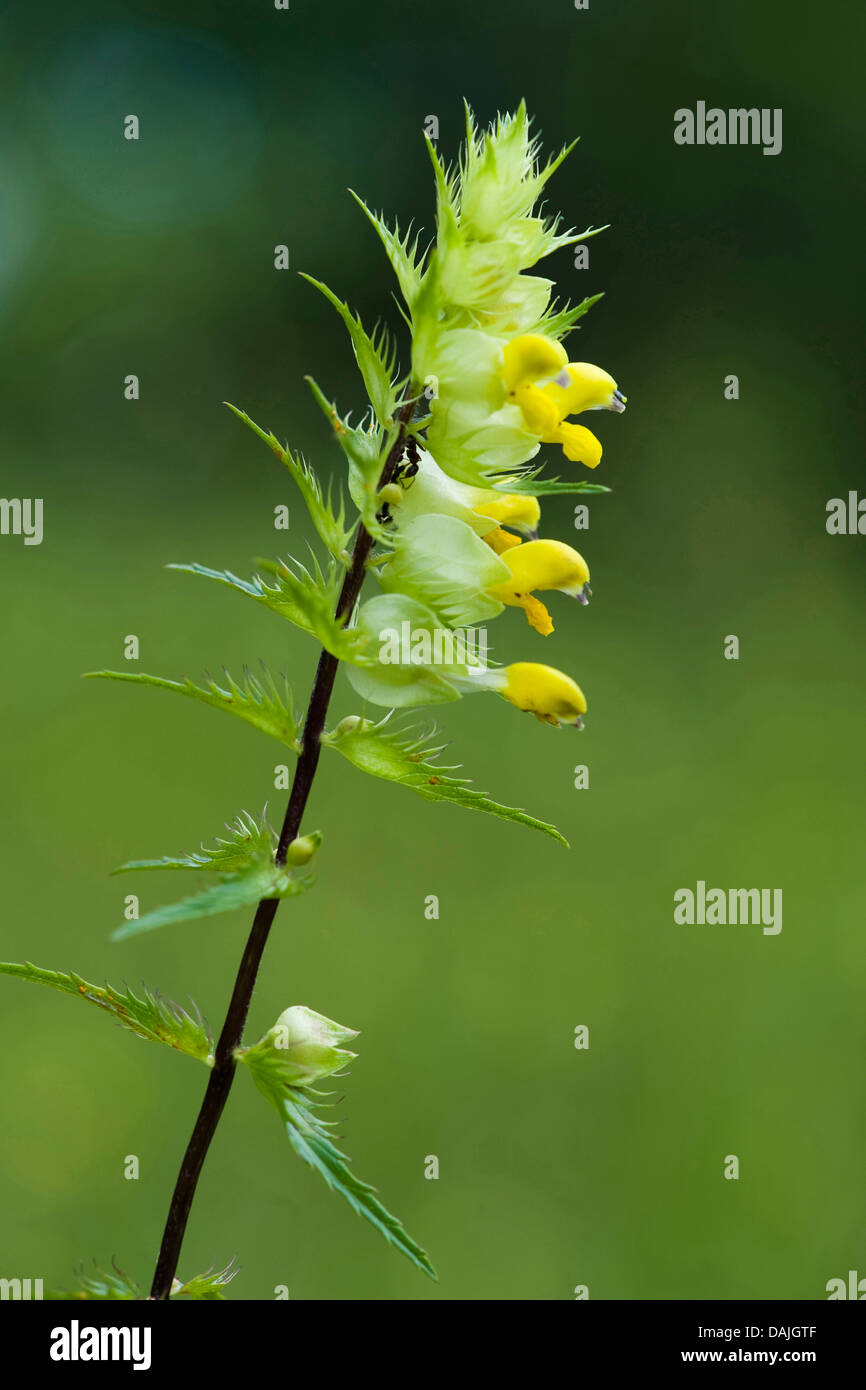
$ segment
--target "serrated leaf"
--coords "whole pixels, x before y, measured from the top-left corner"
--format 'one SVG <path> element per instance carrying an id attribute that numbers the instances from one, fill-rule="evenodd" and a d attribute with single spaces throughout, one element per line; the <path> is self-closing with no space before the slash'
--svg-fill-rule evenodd
<path id="1" fill-rule="evenodd" d="M 578 305 L 552 303 L 536 326 L 531 330 L 560 340 L 575 328 L 579 320 L 604 296 L 603 292 L 584 298 Z M 578 243 L 604 229 L 600 228 L 582 234 L 572 240 Z"/>
<path id="2" fill-rule="evenodd" d="M 537 819 L 521 809 L 503 805 L 471 787 L 467 778 L 450 776 L 460 765 L 445 766 L 435 761 L 444 748 L 431 745 L 435 728 L 419 735 L 411 728 L 390 730 L 386 728 L 390 715 L 376 725 L 362 719 L 354 729 L 340 733 L 336 731 L 323 735 L 322 744 L 339 752 L 357 767 L 371 775 L 407 787 L 428 800 L 448 802 L 472 810 L 476 810 L 538 830 L 567 847 L 568 843 L 555 826 Z"/>
<path id="3" fill-rule="evenodd" d="M 239 1271 L 234 1258 L 222 1270 L 214 1270 L 213 1267 L 189 1280 L 184 1281 L 174 1278 L 170 1292 L 170 1298 L 188 1298 L 198 1301 L 224 1301 L 225 1297 L 222 1291 L 236 1276 Z"/>
<path id="4" fill-rule="evenodd" d="M 259 823 L 247 811 L 242 811 L 233 823 L 227 826 L 231 836 L 227 839 L 217 837 L 214 849 L 202 845 L 199 850 L 175 857 L 166 856 L 158 859 L 130 861 L 113 870 L 114 874 L 141 869 L 159 869 L 206 870 L 224 874 L 242 872 L 256 864 L 268 867 L 272 864 L 278 838 L 263 816 Z"/>
<path id="5" fill-rule="evenodd" d="M 260 899 L 281 898 L 299 895 L 313 884 L 313 876 L 275 862 L 277 836 L 263 818 L 259 825 L 246 813 L 242 813 L 230 828 L 232 840 L 218 842 L 216 848 L 182 856 L 128 862 L 115 872 L 137 869 L 197 869 L 218 873 L 220 882 L 178 902 L 166 904 L 137 919 L 124 921 L 111 935 L 111 940 L 121 940 L 162 926 L 218 914 L 257 903 Z M 311 838 L 321 839 L 315 831 Z"/>
<path id="6" fill-rule="evenodd" d="M 197 686 L 187 678 L 175 681 L 143 673 L 104 670 L 85 673 L 86 677 L 126 681 L 173 691 L 234 715 L 274 738 L 296 752 L 300 751 L 299 731 L 287 678 L 281 676 L 282 688 L 263 666 L 261 680 L 244 667 L 242 686 L 235 682 L 229 673 L 225 672 L 226 688 L 221 687 L 207 675 L 207 686 Z"/>
<path id="7" fill-rule="evenodd" d="M 210 1063 L 213 1046 L 213 1040 L 206 1023 L 197 1011 L 192 1015 L 173 1002 L 144 988 L 142 997 L 138 997 L 130 989 L 120 991 L 107 984 L 101 987 L 89 983 L 76 974 L 50 971 L 35 966 L 30 963 L 0 963 L 0 974 L 43 985 L 90 1002 L 113 1016 L 122 1026 L 143 1039 L 163 1043 L 199 1060 Z"/>
<path id="8" fill-rule="evenodd" d="M 137 1300 L 142 1297 L 139 1285 L 114 1264 L 111 1271 L 105 1271 L 95 1264 L 92 1274 L 86 1272 L 82 1264 L 74 1272 L 75 1288 L 68 1290 L 52 1290 L 45 1293 L 44 1299 L 55 1301 L 126 1301 Z"/>
<path id="9" fill-rule="evenodd" d="M 397 225 L 391 230 L 382 218 L 373 212 L 351 188 L 350 193 L 374 227 L 383 245 L 407 305 L 412 307 L 421 285 L 424 254 L 418 250 L 419 232 L 412 241 L 411 226 L 403 237 Z"/>
<path id="10" fill-rule="evenodd" d="M 247 582 L 229 571 L 219 571 L 197 564 L 172 564 L 169 568 L 209 578 L 250 597 L 315 638 L 328 652 L 339 660 L 361 665 L 376 662 L 376 655 L 365 652 L 366 642 L 357 633 L 344 627 L 333 617 L 343 580 L 335 562 L 331 561 L 327 576 L 323 573 L 317 562 L 313 561 L 313 570 L 309 571 L 297 561 L 280 562 L 275 565 L 271 584 L 258 574 Z"/>
<path id="11" fill-rule="evenodd" d="M 143 1296 L 139 1285 L 114 1264 L 112 1271 L 104 1271 L 94 1263 L 94 1273 L 89 1275 L 81 1265 L 74 1273 L 76 1287 L 70 1290 L 51 1290 L 44 1295 L 46 1300 L 81 1301 L 122 1301 L 141 1300 Z M 184 1282 L 174 1278 L 169 1298 L 189 1298 L 193 1300 L 224 1300 L 223 1289 L 238 1273 L 234 1259 L 223 1270 L 209 1270 Z"/>
<path id="12" fill-rule="evenodd" d="M 384 544 L 390 544 L 389 535 L 377 520 L 378 502 L 378 485 L 384 462 L 396 431 L 387 432 L 369 411 L 365 422 L 358 426 L 349 425 L 349 417 L 340 417 L 334 402 L 329 401 L 313 378 L 307 375 L 306 380 L 316 401 L 332 428 L 336 439 L 348 463 L 348 484 L 351 497 L 360 514 L 364 527 L 374 539 Z"/>
<path id="13" fill-rule="evenodd" d="M 384 1237 L 430 1277 L 436 1279 L 436 1273 L 427 1254 L 407 1233 L 400 1222 L 377 1199 L 374 1188 L 357 1178 L 351 1171 L 347 1157 L 337 1149 L 327 1132 L 330 1124 L 318 1115 L 315 1097 L 322 1093 L 285 1084 L 281 1059 L 275 1054 L 252 1048 L 236 1054 L 248 1067 L 256 1085 L 277 1111 L 285 1127 L 290 1142 L 296 1153 L 311 1167 L 320 1174 L 331 1189 L 341 1194 L 355 1211 L 371 1223 Z"/>
<path id="14" fill-rule="evenodd" d="M 281 898 L 298 894 L 311 884 L 311 880 L 299 881 L 287 872 L 274 867 L 270 869 L 255 869 L 226 880 L 180 901 L 162 906 L 136 920 L 125 921 L 111 933 L 110 940 L 119 941 L 164 926 L 224 913 L 253 905 L 265 898 Z"/>
<path id="15" fill-rule="evenodd" d="M 604 485 L 578 479 L 562 481 L 558 478 L 544 479 L 533 473 L 501 475 L 488 481 L 497 483 L 505 492 L 536 497 L 562 495 L 590 495 L 607 493 L 612 490 Z"/>
<path id="16" fill-rule="evenodd" d="M 391 343 L 386 329 L 378 325 L 372 336 L 367 334 L 359 317 L 322 282 L 309 275 L 302 276 L 322 293 L 339 313 L 349 333 L 355 357 L 377 419 L 384 429 L 390 428 L 397 402 L 398 384 L 394 376 L 396 364 L 396 347 Z"/>
<path id="17" fill-rule="evenodd" d="M 330 486 L 327 495 L 323 494 L 321 486 L 313 471 L 300 454 L 296 456 L 279 442 L 272 432 L 265 433 L 246 413 L 226 401 L 230 410 L 267 444 L 289 471 L 303 498 L 314 527 L 332 556 L 345 567 L 352 561 L 349 551 L 352 535 L 352 528 L 346 528 L 345 507 L 342 496 L 338 493 L 337 508 L 333 504 Z"/>
<path id="18" fill-rule="evenodd" d="M 461 183 L 459 166 L 447 167 L 440 155 L 434 142 L 425 131 L 425 144 L 433 167 L 436 190 L 436 199 L 437 253 L 440 257 L 448 254 L 449 248 L 457 244 L 459 237 L 459 226 Z"/>

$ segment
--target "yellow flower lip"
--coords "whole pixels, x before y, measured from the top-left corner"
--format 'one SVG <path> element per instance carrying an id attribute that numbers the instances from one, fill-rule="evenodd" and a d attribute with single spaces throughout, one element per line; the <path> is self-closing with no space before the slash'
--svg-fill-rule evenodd
<path id="1" fill-rule="evenodd" d="M 592 363 L 569 362 L 561 344 L 540 334 L 526 334 L 512 340 L 503 350 L 503 378 L 508 397 L 521 411 L 526 428 L 543 443 L 560 444 L 567 459 L 592 468 L 597 467 L 603 453 L 599 441 L 584 426 L 570 423 L 568 417 L 595 410 L 607 410 L 621 414 L 626 408 L 627 398 L 609 373 Z"/>
<path id="2" fill-rule="evenodd" d="M 483 536 L 483 541 L 497 554 L 502 554 L 521 544 L 521 538 L 498 525 Z"/>
<path id="3" fill-rule="evenodd" d="M 584 603 L 588 601 L 589 569 L 583 557 L 570 546 L 557 540 L 544 539 L 527 542 L 502 553 L 501 557 L 511 573 L 510 579 L 490 590 L 491 594 L 506 605 L 522 607 L 531 626 L 547 637 L 555 629 L 546 607 L 533 596 L 535 590 L 555 589 Z"/>
<path id="4" fill-rule="evenodd" d="M 583 692 L 576 682 L 559 670 L 542 664 L 521 662 L 510 665 L 504 671 L 505 683 L 501 691 L 502 696 L 522 711 L 531 713 L 542 722 L 558 727 L 563 725 L 583 729 L 582 715 L 586 713 L 587 703 Z"/>
<path id="5" fill-rule="evenodd" d="M 602 455 L 602 447 L 596 436 L 584 426 L 563 420 L 549 440 L 560 444 L 566 457 L 573 462 L 579 462 L 592 469 L 598 466 Z"/>

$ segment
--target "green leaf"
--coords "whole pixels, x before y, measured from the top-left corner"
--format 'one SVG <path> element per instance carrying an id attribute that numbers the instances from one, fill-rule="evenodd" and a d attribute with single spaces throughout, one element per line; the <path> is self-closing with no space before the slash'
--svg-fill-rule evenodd
<path id="1" fill-rule="evenodd" d="M 351 426 L 348 417 L 340 417 L 334 402 L 329 401 L 313 378 L 307 375 L 306 380 L 317 403 L 333 429 L 335 437 L 347 460 L 349 472 L 348 481 L 350 495 L 361 516 L 365 528 L 379 543 L 390 544 L 389 535 L 375 518 L 380 505 L 377 499 L 379 478 L 397 427 L 388 433 L 376 420 L 370 411 L 360 426 Z"/>
<path id="2" fill-rule="evenodd" d="M 391 343 L 386 329 L 378 325 L 372 336 L 368 335 L 358 317 L 352 313 L 347 304 L 339 299 L 328 286 L 309 275 L 302 276 L 320 291 L 339 313 L 349 333 L 355 357 L 363 378 L 367 393 L 379 423 L 385 428 L 390 428 L 397 402 L 398 383 L 394 377 L 396 362 L 396 347 Z"/>
<path id="3" fill-rule="evenodd" d="M 319 535 L 332 556 L 346 567 L 352 562 L 349 548 L 353 531 L 345 526 L 345 507 L 342 496 L 338 493 L 338 505 L 336 510 L 332 501 L 330 486 L 327 496 L 323 495 L 321 487 L 313 471 L 302 457 L 293 455 L 287 448 L 281 445 L 272 432 L 266 433 L 245 413 L 226 401 L 230 410 L 266 443 L 287 468 L 302 495 L 311 519 Z"/>
<path id="4" fill-rule="evenodd" d="M 270 584 L 258 573 L 249 581 L 241 579 L 229 571 L 219 571 L 197 564 L 172 564 L 169 568 L 209 578 L 250 597 L 312 636 L 332 655 L 338 659 L 361 665 L 375 663 L 376 655 L 365 652 L 366 641 L 352 630 L 345 628 L 334 617 L 342 581 L 340 571 L 332 559 L 326 576 L 314 559 L 312 572 L 296 561 L 276 563 Z"/>
<path id="5" fill-rule="evenodd" d="M 552 303 L 542 318 L 532 331 L 560 339 L 573 330 L 581 318 L 604 296 L 603 292 L 584 298 L 579 304 L 571 306 L 567 303 L 561 306 L 556 302 Z M 581 242 L 605 228 L 589 230 L 571 239 L 572 244 Z"/>
<path id="6" fill-rule="evenodd" d="M 259 823 L 247 811 L 242 811 L 233 823 L 227 826 L 231 836 L 227 840 L 217 837 L 214 849 L 201 846 L 200 850 L 175 857 L 166 856 L 159 859 L 130 861 L 113 870 L 113 874 L 142 869 L 160 869 L 207 870 L 223 874 L 232 874 L 246 870 L 254 864 L 271 865 L 276 845 L 276 836 L 264 817 Z"/>
<path id="7" fill-rule="evenodd" d="M 198 1301 L 224 1301 L 225 1297 L 222 1291 L 235 1277 L 239 1271 L 234 1258 L 222 1270 L 214 1270 L 213 1267 L 187 1281 L 174 1280 L 170 1292 L 170 1298 L 188 1298 Z"/>
<path id="8" fill-rule="evenodd" d="M 502 475 L 489 481 L 498 485 L 505 491 L 516 494 L 538 497 L 559 495 L 602 494 L 612 491 L 607 486 L 579 479 L 563 481 L 559 479 L 543 479 L 536 473 Z"/>
<path id="9" fill-rule="evenodd" d="M 174 681 L 143 673 L 104 670 L 85 673 L 86 677 L 126 681 L 173 691 L 235 715 L 295 751 L 300 752 L 298 723 L 293 709 L 291 693 L 286 676 L 281 676 L 281 687 L 263 666 L 263 676 L 260 680 L 244 667 L 243 685 L 237 684 L 226 670 L 225 675 L 226 687 L 221 687 L 206 674 L 207 686 L 197 686 L 190 680 Z"/>
<path id="10" fill-rule="evenodd" d="M 376 724 L 361 719 L 354 728 L 333 731 L 324 735 L 321 743 L 338 751 L 357 767 L 373 776 L 408 787 L 426 799 L 447 802 L 521 824 L 539 830 L 567 847 L 568 843 L 555 827 L 528 814 L 522 809 L 501 805 L 469 785 L 469 779 L 449 776 L 459 765 L 442 766 L 435 760 L 444 748 L 431 746 L 436 729 L 430 729 L 418 737 L 412 728 L 389 730 L 385 728 L 390 716 Z"/>
<path id="11" fill-rule="evenodd" d="M 419 253 L 418 247 L 420 232 L 411 240 L 411 225 L 405 235 L 401 236 L 399 226 L 395 225 L 393 232 L 381 217 L 371 211 L 360 197 L 350 188 L 350 193 L 374 227 L 381 240 L 407 305 L 411 308 L 421 286 L 424 253 Z"/>
<path id="12" fill-rule="evenodd" d="M 460 237 L 460 203 L 461 185 L 459 168 L 447 168 L 430 136 L 425 132 L 425 144 L 433 167 L 437 198 L 436 215 L 437 237 L 437 257 L 447 256 L 450 249 L 458 245 Z"/>
<path id="13" fill-rule="evenodd" d="M 549 157 L 544 167 L 539 173 L 539 179 L 543 186 L 569 155 L 579 142 L 579 136 L 566 145 L 556 154 Z M 581 237 L 595 234 L 591 227 L 587 232 L 583 233 Z M 606 228 L 593 229 L 597 231 L 605 230 Z"/>
<path id="14" fill-rule="evenodd" d="M 418 1267 L 433 1279 L 437 1277 L 428 1255 L 406 1232 L 402 1225 L 377 1199 L 374 1188 L 358 1179 L 351 1171 L 348 1159 L 335 1146 L 327 1132 L 331 1124 L 320 1117 L 316 1110 L 322 1105 L 313 1098 L 322 1093 L 286 1084 L 283 1074 L 283 1061 L 274 1053 L 252 1048 L 235 1054 L 248 1066 L 256 1085 L 277 1111 L 285 1126 L 288 1137 L 296 1153 L 323 1178 L 329 1187 L 343 1196 L 354 1210 L 370 1222 L 388 1241 L 399 1249 Z"/>
<path id="15" fill-rule="evenodd" d="M 163 1043 L 210 1065 L 212 1058 L 213 1040 L 206 1023 L 196 1009 L 194 1015 L 188 1013 L 177 1004 L 144 988 L 142 997 L 137 997 L 130 989 L 120 991 L 107 984 L 102 987 L 90 984 L 74 973 L 63 973 L 42 969 L 31 964 L 0 963 L 0 974 L 43 985 L 90 1002 L 111 1015 L 125 1028 L 144 1039 Z"/>
<path id="16" fill-rule="evenodd" d="M 102 1270 L 94 1263 L 94 1274 L 86 1273 L 82 1265 L 75 1272 L 76 1287 L 71 1290 L 54 1290 L 43 1295 L 48 1300 L 79 1301 L 108 1300 L 142 1300 L 143 1296 L 139 1285 L 114 1264 L 111 1272 Z M 234 1259 L 224 1269 L 217 1271 L 211 1269 L 183 1283 L 175 1277 L 170 1292 L 170 1298 L 189 1298 L 193 1300 L 224 1300 L 223 1288 L 234 1278 L 238 1271 Z"/>
<path id="17" fill-rule="evenodd" d="M 118 941 L 164 926 L 215 915 L 251 906 L 266 898 L 281 898 L 298 894 L 311 884 L 311 880 L 298 881 L 289 872 L 275 868 L 251 870 L 228 879 L 180 901 L 160 907 L 136 920 L 125 921 L 112 932 L 110 939 Z"/>
<path id="18" fill-rule="evenodd" d="M 46 1292 L 44 1296 L 45 1300 L 80 1301 L 129 1301 L 142 1299 L 142 1295 L 138 1284 L 114 1264 L 112 1271 L 105 1271 L 94 1263 L 94 1274 L 85 1272 L 83 1265 L 76 1269 L 74 1275 L 76 1287 L 70 1290 L 53 1290 Z"/>
<path id="19" fill-rule="evenodd" d="M 111 935 L 111 939 L 120 940 L 166 925 L 218 914 L 256 903 L 262 899 L 281 898 L 299 895 L 313 884 L 313 876 L 275 863 L 277 835 L 263 817 L 259 824 L 247 813 L 242 813 L 229 828 L 232 839 L 217 841 L 216 848 L 181 856 L 128 862 L 114 872 L 136 869 L 198 869 L 218 874 L 220 882 L 180 901 L 164 905 L 137 919 L 124 921 Z M 320 843 L 318 831 L 310 836 Z"/>

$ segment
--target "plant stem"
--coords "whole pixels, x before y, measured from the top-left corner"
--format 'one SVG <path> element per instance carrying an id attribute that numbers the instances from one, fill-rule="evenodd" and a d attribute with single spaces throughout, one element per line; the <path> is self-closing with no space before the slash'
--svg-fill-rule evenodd
<path id="1" fill-rule="evenodd" d="M 169 1297 L 198 1180 L 232 1085 L 237 1064 L 234 1053 L 240 1044 L 259 968 L 280 899 L 263 899 L 258 903 L 250 932 L 240 963 L 226 1017 L 215 1050 L 213 1068 L 174 1189 L 151 1288 L 150 1300 L 165 1300 Z M 322 736 L 339 660 L 322 649 L 309 701 L 302 743 L 275 857 L 277 864 L 285 865 L 288 845 L 298 836 L 319 760 Z M 356 539 L 350 566 L 345 576 L 335 614 L 337 619 L 349 620 L 363 585 L 368 557 L 374 541 L 362 524 Z M 401 456 L 414 407 L 414 397 L 406 397 L 397 414 L 398 433 L 388 453 L 377 487 L 387 485 Z"/>

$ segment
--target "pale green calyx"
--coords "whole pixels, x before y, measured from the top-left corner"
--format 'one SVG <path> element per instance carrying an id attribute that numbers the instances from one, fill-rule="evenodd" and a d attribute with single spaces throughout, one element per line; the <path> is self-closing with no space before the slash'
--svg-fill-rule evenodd
<path id="1" fill-rule="evenodd" d="M 279 1064 L 282 1080 L 286 1085 L 302 1087 L 309 1086 L 328 1076 L 338 1073 L 358 1055 L 343 1048 L 342 1044 L 358 1036 L 357 1031 L 345 1027 L 305 1006 L 296 1005 L 284 1010 L 272 1027 L 256 1045 L 248 1050 L 248 1054 L 266 1055 Z"/>
<path id="2" fill-rule="evenodd" d="M 410 520 L 395 538 L 393 558 L 379 572 L 380 583 L 386 592 L 409 595 L 430 608 L 444 624 L 453 628 L 466 627 L 494 617 L 502 612 L 502 603 L 486 591 L 508 581 L 509 571 L 506 565 L 469 525 L 453 516 L 429 515 Z"/>

